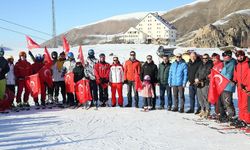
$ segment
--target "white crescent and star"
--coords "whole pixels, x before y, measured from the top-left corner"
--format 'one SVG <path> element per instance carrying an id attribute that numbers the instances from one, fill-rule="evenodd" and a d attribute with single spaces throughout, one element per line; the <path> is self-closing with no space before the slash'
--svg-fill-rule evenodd
<path id="1" fill-rule="evenodd" d="M 219 85 L 221 85 L 223 81 L 223 79 L 221 75 L 217 74 L 216 75 L 215 74 L 213 78 L 218 78 L 219 80 L 218 86 Z"/>

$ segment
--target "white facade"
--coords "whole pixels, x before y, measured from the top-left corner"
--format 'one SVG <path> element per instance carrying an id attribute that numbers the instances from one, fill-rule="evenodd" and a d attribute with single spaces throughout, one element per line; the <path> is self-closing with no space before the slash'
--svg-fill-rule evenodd
<path id="1" fill-rule="evenodd" d="M 146 34 L 139 30 L 133 27 L 131 27 L 124 35 L 124 39 L 126 43 L 133 43 L 137 44 L 141 43 L 145 43 L 147 38 L 147 34 Z"/>
<path id="2" fill-rule="evenodd" d="M 177 35 L 177 31 L 175 27 L 171 24 L 169 23 L 156 13 L 149 13 L 147 16 L 142 19 L 142 20 L 135 28 L 140 31 L 146 34 L 147 35 L 147 39 L 156 40 L 158 39 L 163 40 L 167 40 L 170 45 L 175 45 Z M 128 35 L 129 33 L 127 32 L 125 33 L 127 37 L 126 40 L 131 41 L 133 40 L 133 38 L 129 39 L 130 36 Z M 132 28 L 128 29 L 131 30 L 131 29 Z"/>

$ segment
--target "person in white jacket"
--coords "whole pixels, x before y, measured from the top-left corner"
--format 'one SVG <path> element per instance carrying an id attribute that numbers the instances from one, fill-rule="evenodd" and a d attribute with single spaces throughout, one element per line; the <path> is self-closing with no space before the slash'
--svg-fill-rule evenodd
<path id="1" fill-rule="evenodd" d="M 118 57 L 113 57 L 113 64 L 111 65 L 110 70 L 109 79 L 111 88 L 112 96 L 112 107 L 115 107 L 116 105 L 116 92 L 118 92 L 118 105 L 121 107 L 123 107 L 123 97 L 122 93 L 124 78 L 124 71 L 123 67 L 120 63 L 118 59 Z"/>
<path id="2" fill-rule="evenodd" d="M 10 70 L 7 74 L 6 76 L 7 82 L 6 87 L 15 94 L 15 82 L 14 67 L 14 60 L 13 56 L 9 56 L 7 59 Z M 12 105 L 14 100 L 14 98 L 12 101 Z"/>

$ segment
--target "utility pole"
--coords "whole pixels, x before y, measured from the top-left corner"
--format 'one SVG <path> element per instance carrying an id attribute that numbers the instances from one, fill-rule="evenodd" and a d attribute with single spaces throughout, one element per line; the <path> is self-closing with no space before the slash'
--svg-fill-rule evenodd
<path id="1" fill-rule="evenodd" d="M 52 35 L 54 40 L 52 41 L 54 42 L 53 45 L 54 48 L 57 48 L 58 44 L 57 46 L 56 32 L 56 26 L 55 13 L 54 0 L 52 0 Z"/>

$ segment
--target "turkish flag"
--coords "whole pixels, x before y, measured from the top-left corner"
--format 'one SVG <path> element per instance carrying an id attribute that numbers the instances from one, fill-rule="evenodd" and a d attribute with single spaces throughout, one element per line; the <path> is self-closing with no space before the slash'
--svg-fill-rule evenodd
<path id="1" fill-rule="evenodd" d="M 70 50 L 70 46 L 64 34 L 62 37 L 63 44 L 63 48 L 65 51 L 65 53 L 68 53 Z"/>
<path id="2" fill-rule="evenodd" d="M 51 66 L 53 63 L 49 53 L 47 49 L 47 47 L 45 47 L 44 54 L 44 59 L 45 65 L 51 67 Z"/>
<path id="3" fill-rule="evenodd" d="M 27 77 L 26 80 L 26 84 L 30 92 L 31 92 L 31 96 L 34 97 L 38 97 L 38 95 L 40 91 L 40 86 L 41 88 L 39 75 L 38 73 Z"/>
<path id="4" fill-rule="evenodd" d="M 211 73 L 210 84 L 209 88 L 208 99 L 211 104 L 215 104 L 218 101 L 219 97 L 223 91 L 230 81 L 225 77 L 217 71 L 215 69 L 211 69 Z"/>
<path id="5" fill-rule="evenodd" d="M 38 74 L 39 72 L 39 76 L 42 83 L 43 85 L 44 82 L 47 83 L 48 86 L 51 87 L 52 87 L 53 83 L 52 76 L 52 72 L 50 67 L 46 65 L 45 65 L 39 70 Z"/>
<path id="6" fill-rule="evenodd" d="M 89 80 L 83 79 L 79 81 L 76 84 L 75 89 L 76 87 L 76 92 L 77 100 L 82 104 L 86 103 L 88 101 L 92 100 L 92 98 L 90 90 Z"/>
<path id="7" fill-rule="evenodd" d="M 38 44 L 28 36 L 26 35 L 27 44 L 27 48 L 30 50 L 36 48 L 40 48 L 40 45 Z"/>
<path id="8" fill-rule="evenodd" d="M 74 76 L 73 72 L 71 72 L 66 74 L 65 73 L 64 80 L 65 78 L 66 92 L 69 93 L 74 93 L 75 89 L 74 88 Z"/>
<path id="9" fill-rule="evenodd" d="M 78 52 L 78 58 L 81 62 L 84 66 L 84 58 L 82 50 L 82 46 L 80 45 Z"/>

